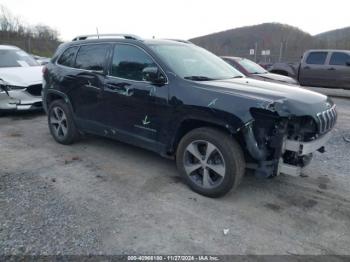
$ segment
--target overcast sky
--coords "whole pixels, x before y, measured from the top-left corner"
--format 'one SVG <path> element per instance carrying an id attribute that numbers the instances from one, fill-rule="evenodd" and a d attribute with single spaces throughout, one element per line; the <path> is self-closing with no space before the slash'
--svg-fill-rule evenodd
<path id="1" fill-rule="evenodd" d="M 0 0 L 0 4 L 4 5 L 15 15 L 20 16 L 23 21 L 29 24 L 43 23 L 59 30 L 62 40 L 69 40 L 78 35 L 95 33 L 98 26 L 100 33 L 133 33 L 145 38 L 150 38 L 154 36 L 158 38 L 180 38 L 185 39 L 238 27 L 266 22 L 279 22 L 296 26 L 309 33 L 315 34 L 334 29 L 350 26 L 350 0 L 334 0 L 330 1 L 302 0 L 204 0 L 101 0 L 94 1 L 82 0 Z"/>

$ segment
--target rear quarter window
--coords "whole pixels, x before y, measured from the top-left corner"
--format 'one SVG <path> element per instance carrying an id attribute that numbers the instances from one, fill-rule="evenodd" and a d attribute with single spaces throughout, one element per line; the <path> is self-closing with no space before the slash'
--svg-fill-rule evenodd
<path id="1" fill-rule="evenodd" d="M 58 64 L 70 67 L 74 67 L 75 60 L 75 56 L 78 49 L 78 47 L 76 46 L 72 47 L 71 47 L 65 50 L 58 60 L 57 62 Z"/>
<path id="2" fill-rule="evenodd" d="M 328 52 L 310 52 L 306 60 L 307 65 L 308 64 L 321 65 L 325 64 L 326 59 L 328 54 Z"/>

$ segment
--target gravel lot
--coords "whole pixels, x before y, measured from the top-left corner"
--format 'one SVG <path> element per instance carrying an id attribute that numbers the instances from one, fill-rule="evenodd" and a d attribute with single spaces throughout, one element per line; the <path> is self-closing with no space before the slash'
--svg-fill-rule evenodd
<path id="1" fill-rule="evenodd" d="M 280 176 L 274 179 L 258 179 L 248 172 L 238 190 L 220 199 L 205 198 L 189 190 L 178 177 L 174 162 L 160 157 L 150 152 L 117 142 L 90 136 L 71 146 L 65 146 L 55 143 L 48 131 L 46 117 L 42 114 L 13 114 L 0 118 L 0 254 L 133 254 L 137 253 L 176 254 L 339 254 L 350 255 L 350 144 L 344 140 L 344 136 L 350 137 L 350 100 L 336 99 L 340 116 L 333 139 L 329 142 L 325 155 L 317 153 L 313 162 L 301 177 Z M 222 233 L 224 229 L 229 229 L 227 234 Z"/>

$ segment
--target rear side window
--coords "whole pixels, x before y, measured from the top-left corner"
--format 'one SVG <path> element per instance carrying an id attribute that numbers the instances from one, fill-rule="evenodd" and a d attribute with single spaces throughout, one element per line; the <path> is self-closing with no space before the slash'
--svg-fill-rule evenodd
<path id="1" fill-rule="evenodd" d="M 146 53 L 142 50 L 134 46 L 121 44 L 117 44 L 115 47 L 112 64 L 110 75 L 121 78 L 139 81 L 143 81 L 143 76 L 142 72 L 144 68 L 149 67 L 157 67 L 152 58 Z"/>
<path id="2" fill-rule="evenodd" d="M 88 70 L 93 70 L 100 71 L 104 69 L 106 55 L 109 45 L 107 44 L 96 44 L 94 45 L 87 45 L 81 46 L 78 52 L 75 65 L 76 68 Z"/>
<path id="3" fill-rule="evenodd" d="M 330 61 L 330 65 L 345 65 L 347 64 L 345 63 L 350 61 L 350 56 L 348 54 L 340 52 L 334 52 L 331 57 Z"/>
<path id="4" fill-rule="evenodd" d="M 73 67 L 75 60 L 74 62 L 76 51 L 77 53 L 78 48 L 76 45 L 75 47 L 71 47 L 64 51 L 63 53 L 58 60 L 58 64 L 70 67 Z"/>
<path id="5" fill-rule="evenodd" d="M 313 52 L 308 55 L 306 62 L 308 64 L 322 65 L 324 64 L 327 57 L 328 52 Z"/>

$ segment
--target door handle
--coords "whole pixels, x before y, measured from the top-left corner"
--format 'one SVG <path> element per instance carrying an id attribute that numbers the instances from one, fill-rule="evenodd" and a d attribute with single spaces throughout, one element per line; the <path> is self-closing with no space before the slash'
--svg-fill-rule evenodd
<path id="1" fill-rule="evenodd" d="M 312 69 L 308 66 L 307 66 L 302 69 L 308 69 L 306 70 L 310 69 Z"/>
<path id="2" fill-rule="evenodd" d="M 334 68 L 330 68 L 327 70 L 333 71 L 337 69 Z"/>
<path id="3" fill-rule="evenodd" d="M 93 85 L 90 81 L 87 81 L 86 85 L 85 83 L 85 87 L 94 89 L 101 90 L 101 88 L 98 88 L 100 87 Z"/>
<path id="4" fill-rule="evenodd" d="M 131 87 L 130 87 L 123 85 L 124 86 L 119 85 L 107 84 L 106 85 L 109 91 L 117 93 L 123 95 L 128 96 L 132 96 L 134 93 L 134 89 Z"/>

